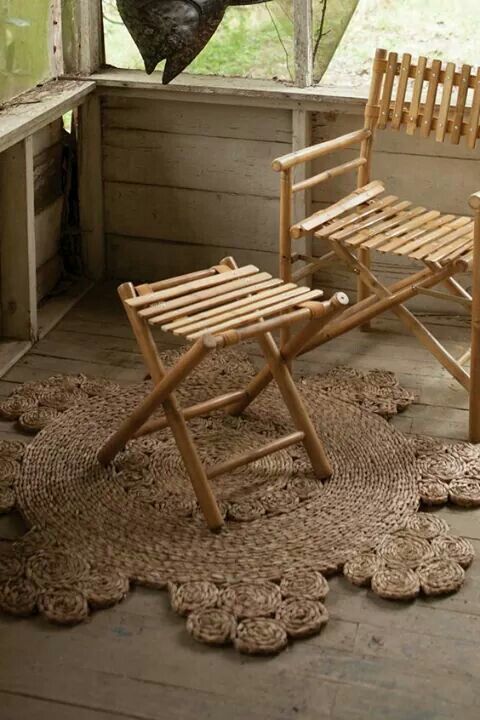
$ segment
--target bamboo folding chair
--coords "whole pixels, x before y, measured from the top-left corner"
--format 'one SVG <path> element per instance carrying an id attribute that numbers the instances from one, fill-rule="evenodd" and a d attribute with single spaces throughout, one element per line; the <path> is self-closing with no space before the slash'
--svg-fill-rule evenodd
<path id="1" fill-rule="evenodd" d="M 304 352 L 359 326 L 367 328 L 371 318 L 391 309 L 400 320 L 470 394 L 469 432 L 471 442 L 480 442 L 480 192 L 473 194 L 469 200 L 474 216 L 457 216 L 416 206 L 387 192 L 382 182 L 371 177 L 372 151 L 376 130 L 405 130 L 407 135 L 425 138 L 433 135 L 437 141 L 456 145 L 464 138 L 468 148 L 474 150 L 479 135 L 480 107 L 480 67 L 475 73 L 469 64 L 457 69 L 454 63 L 443 64 L 440 60 L 428 61 L 424 56 L 413 62 L 410 54 L 398 58 L 397 53 L 377 50 L 374 61 L 371 85 L 365 111 L 363 128 L 340 137 L 283 156 L 274 161 L 273 168 L 281 173 L 280 276 L 287 282 L 311 276 L 322 267 L 338 257 L 357 277 L 357 301 L 325 329 L 319 331 L 305 348 Z M 403 303 L 419 293 L 457 302 L 471 311 L 471 347 L 456 360 Z M 292 196 L 336 176 L 357 172 L 357 188 L 343 199 L 298 222 L 292 222 Z M 417 272 L 387 287 L 372 271 L 370 261 L 372 251 L 412 259 L 421 264 Z M 295 184 L 292 171 L 294 167 L 360 143 L 360 156 Z M 320 257 L 294 252 L 294 241 L 313 234 L 315 238 L 327 241 L 330 249 Z M 454 278 L 457 273 L 473 272 L 472 295 Z M 304 263 L 295 272 L 293 266 L 298 260 Z M 470 359 L 470 373 L 463 368 Z M 440 284 L 444 286 L 444 292 L 433 288 Z"/>
<path id="2" fill-rule="evenodd" d="M 290 373 L 288 364 L 323 325 L 349 303 L 346 294 L 338 293 L 330 301 L 318 302 L 323 292 L 283 282 L 251 265 L 239 268 L 231 257 L 211 268 L 183 276 L 135 287 L 130 283 L 122 284 L 118 290 L 148 371 L 155 385 L 148 396 L 108 439 L 98 453 L 98 460 L 106 467 L 131 439 L 170 427 L 178 447 L 198 501 L 210 529 L 217 530 L 224 524 L 209 480 L 297 443 L 303 443 L 317 477 L 326 479 L 331 473 L 329 462 Z M 239 414 L 270 382 L 275 380 L 297 431 L 289 435 L 210 467 L 203 465 L 185 421 L 225 407 L 233 414 Z M 237 344 L 252 337 L 257 339 L 268 363 L 245 389 L 229 393 L 184 409 L 180 407 L 174 392 L 209 352 Z M 168 372 L 159 356 L 151 327 L 158 327 L 188 341 L 191 345 Z M 270 332 L 304 322 L 303 326 L 280 351 Z M 164 417 L 151 419 L 152 414 L 163 405 Z"/>

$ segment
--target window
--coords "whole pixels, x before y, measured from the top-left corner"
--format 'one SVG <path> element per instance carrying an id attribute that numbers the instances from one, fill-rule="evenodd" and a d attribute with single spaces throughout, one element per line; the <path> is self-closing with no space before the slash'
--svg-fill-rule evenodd
<path id="1" fill-rule="evenodd" d="M 0 103 L 46 79 L 51 76 L 51 70 L 52 4 L 51 0 L 1 0 L 0 5 Z"/>
<path id="2" fill-rule="evenodd" d="M 188 68 L 189 73 L 250 77 L 273 77 L 285 80 L 293 80 L 293 17 L 292 0 L 274 0 L 272 2 L 254 6 L 232 7 L 227 9 L 225 17 L 217 31 L 206 47 Z M 143 69 L 143 63 L 139 52 L 123 24 L 117 9 L 115 0 L 103 0 L 106 62 L 117 67 L 132 69 Z M 157 68 L 160 72 L 164 67 L 162 62 Z"/>

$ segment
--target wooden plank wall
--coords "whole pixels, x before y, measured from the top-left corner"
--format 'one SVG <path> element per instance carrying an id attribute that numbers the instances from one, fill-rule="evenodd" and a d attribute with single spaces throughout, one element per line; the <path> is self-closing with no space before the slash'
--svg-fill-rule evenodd
<path id="1" fill-rule="evenodd" d="M 233 254 L 239 263 L 253 262 L 269 270 L 277 270 L 278 204 L 278 177 L 271 169 L 271 159 L 290 150 L 292 130 L 291 112 L 285 109 L 221 105 L 193 102 L 135 99 L 110 96 L 103 99 L 103 161 L 108 274 L 112 277 L 144 280 L 175 274 L 214 263 L 227 254 Z"/>
<path id="2" fill-rule="evenodd" d="M 233 254 L 240 263 L 253 262 L 271 271 L 277 272 L 278 198 L 278 175 L 271 170 L 271 159 L 291 150 L 293 140 L 292 117 L 299 107 L 263 107 L 243 104 L 240 96 L 237 106 L 197 101 L 151 99 L 115 94 L 102 97 L 104 195 L 108 275 L 116 279 L 145 280 L 179 273 L 213 263 L 226 254 Z M 423 205 L 458 214 L 469 214 L 468 199 L 470 193 L 480 188 L 480 147 L 473 154 L 465 148 L 407 136 L 404 132 L 381 131 L 377 135 L 372 175 L 385 180 L 390 192 Z M 312 112 L 312 143 L 322 142 L 363 126 L 363 107 L 360 101 L 340 112 L 334 99 L 326 99 L 321 112 Z M 350 175 L 336 178 L 314 189 L 312 200 L 314 210 L 337 200 L 354 187 L 355 176 Z M 314 280 L 327 290 L 354 289 L 354 278 L 338 264 L 331 264 Z M 375 255 L 373 265 L 390 283 L 411 270 L 412 266 L 400 259 Z M 422 296 L 412 301 L 415 308 L 428 312 L 462 314 L 462 307 Z M 358 151 L 354 148 L 336 153 L 314 164 L 313 173 L 353 158 Z"/>
<path id="3" fill-rule="evenodd" d="M 57 283 L 61 275 L 62 265 L 60 254 L 61 226 L 63 208 L 64 202 L 62 184 L 62 119 L 50 124 L 33 135 L 34 172 L 35 190 L 35 231 L 37 282 L 37 297 L 39 301 L 48 295 Z"/>
<path id="4" fill-rule="evenodd" d="M 432 138 L 425 139 L 407 136 L 404 131 L 377 131 L 374 148 L 372 178 L 384 180 L 389 192 L 418 205 L 460 215 L 471 214 L 468 202 L 469 195 L 480 188 L 480 146 L 473 152 L 467 149 L 463 140 L 459 146 L 448 143 L 438 143 Z M 361 114 L 341 114 L 326 111 L 312 114 L 312 142 L 318 143 L 361 128 L 363 120 Z M 316 210 L 337 200 L 354 188 L 356 177 L 352 174 L 336 178 L 316 188 L 313 193 L 313 205 Z M 387 281 L 392 282 L 412 271 L 414 266 L 406 260 L 391 255 L 387 256 L 373 253 L 373 266 Z M 332 265 L 316 276 L 316 280 L 324 288 L 353 290 L 356 280 L 338 264 Z M 462 313 L 461 307 L 422 296 L 413 301 L 413 307 L 429 312 Z M 358 157 L 358 145 L 353 148 L 337 152 L 314 163 L 315 174 L 331 166 Z M 470 282 L 470 276 L 461 279 L 468 288 Z M 317 246 L 314 252 L 319 253 L 322 249 Z"/>

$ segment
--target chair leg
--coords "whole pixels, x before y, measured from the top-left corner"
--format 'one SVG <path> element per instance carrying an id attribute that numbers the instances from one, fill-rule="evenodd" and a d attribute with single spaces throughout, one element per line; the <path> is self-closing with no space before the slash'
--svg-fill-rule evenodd
<path id="1" fill-rule="evenodd" d="M 474 208 L 475 212 L 474 241 L 474 252 L 472 268 L 472 306 L 471 329 L 471 350 L 470 373 L 469 418 L 469 438 L 471 443 L 480 443 L 480 208 Z"/>
<path id="2" fill-rule="evenodd" d="M 304 433 L 303 443 L 315 473 L 321 479 L 329 477 L 332 473 L 330 464 L 310 418 L 284 359 L 271 334 L 267 333 L 257 338 L 269 365 L 273 376 L 276 381 L 296 428 Z"/>
<path id="3" fill-rule="evenodd" d="M 193 440 L 174 393 L 170 393 L 163 402 L 164 411 L 191 482 L 196 496 L 209 528 L 214 531 L 219 530 L 223 524 L 223 520 L 202 463 Z M 149 373 L 156 386 L 166 377 L 166 370 L 158 354 L 157 348 L 148 324 L 142 321 L 133 309 L 124 302 L 124 307 Z M 119 287 L 119 295 L 123 301 L 136 295 L 134 287 L 130 282 Z"/>

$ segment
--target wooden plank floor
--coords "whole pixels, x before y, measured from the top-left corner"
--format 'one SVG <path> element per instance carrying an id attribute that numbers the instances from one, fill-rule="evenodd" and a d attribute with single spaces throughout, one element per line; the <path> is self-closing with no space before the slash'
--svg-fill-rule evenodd
<path id="1" fill-rule="evenodd" d="M 433 602 L 421 600 L 409 605 L 384 602 L 338 578 L 332 578 L 328 606 L 332 619 L 319 637 L 297 643 L 277 658 L 262 660 L 245 658 L 230 650 L 210 650 L 189 640 L 182 621 L 171 612 L 164 594 L 142 589 L 132 591 L 124 603 L 110 610 L 95 614 L 88 623 L 72 629 L 59 629 L 38 619 L 19 621 L 0 616 L 0 720 L 111 720 L 122 718 L 148 720 L 278 720 L 299 718 L 306 720 L 414 720 L 477 719 L 480 694 L 480 561 L 468 573 L 464 589 L 457 595 Z M 396 371 L 404 385 L 418 392 L 418 403 L 392 422 L 403 430 L 456 438 L 465 437 L 467 425 L 467 394 L 437 366 L 412 338 L 402 334 L 393 320 L 382 320 L 371 333 L 353 333 L 309 355 L 297 367 L 303 372 L 315 372 L 340 363 L 362 368 L 384 368 Z M 129 382 L 141 379 L 143 368 L 112 287 L 106 286 L 93 290 L 79 305 L 0 381 L 0 394 L 7 394 L 18 383 L 59 373 L 83 372 Z M 454 531 L 471 538 L 480 555 L 480 513 L 442 510 Z M 440 317 L 432 319 L 436 333 L 446 339 L 451 351 L 460 354 L 468 333 L 461 318 L 448 324 Z M 1 519 L 0 535 L 12 535 L 22 530 L 19 518 Z M 3 438 L 16 435 L 7 423 L 0 428 Z"/>

